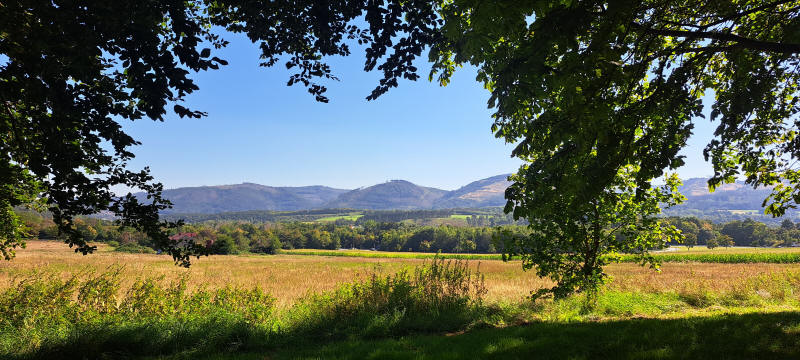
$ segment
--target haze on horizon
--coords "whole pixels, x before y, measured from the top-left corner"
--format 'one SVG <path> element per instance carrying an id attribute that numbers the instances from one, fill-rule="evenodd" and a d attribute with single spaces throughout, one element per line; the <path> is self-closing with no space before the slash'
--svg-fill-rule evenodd
<path id="1" fill-rule="evenodd" d="M 364 98 L 378 82 L 379 73 L 363 73 L 363 51 L 354 50 L 351 57 L 328 59 L 334 73 L 342 80 L 327 82 L 330 104 L 318 103 L 300 86 L 289 87 L 285 85 L 290 73 L 281 66 L 263 68 L 258 66 L 258 48 L 243 37 L 227 34 L 230 45 L 218 53 L 230 63 L 216 71 L 198 73 L 193 76 L 201 90 L 188 97 L 187 106 L 209 113 L 202 119 L 180 119 L 172 113 L 165 122 L 148 121 L 122 122 L 125 131 L 143 144 L 133 149 L 137 156 L 130 164 L 131 170 L 149 166 L 155 178 L 167 188 L 253 183 L 272 186 L 296 186 L 321 185 L 345 189 L 354 189 L 396 179 L 406 180 L 422 186 L 453 190 L 474 180 L 516 171 L 522 161 L 510 157 L 513 146 L 495 138 L 491 132 L 491 109 L 487 109 L 488 92 L 474 80 L 475 69 L 462 69 L 448 86 L 443 88 L 424 79 L 415 82 L 405 81 L 377 100 L 368 102 Z M 695 133 L 682 153 L 687 156 L 687 165 L 678 171 L 682 178 L 707 177 L 713 172 L 702 156 L 702 150 L 711 138 L 715 124 L 697 118 Z M 421 74 L 427 74 L 427 64 L 420 63 Z"/>

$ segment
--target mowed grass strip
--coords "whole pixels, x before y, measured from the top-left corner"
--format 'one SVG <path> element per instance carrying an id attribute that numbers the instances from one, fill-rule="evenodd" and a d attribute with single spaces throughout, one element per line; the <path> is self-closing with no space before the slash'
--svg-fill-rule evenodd
<path id="1" fill-rule="evenodd" d="M 712 263 L 764 263 L 787 264 L 800 263 L 800 252 L 786 250 L 786 252 L 761 252 L 749 253 L 737 252 L 733 253 L 727 252 L 721 252 L 717 253 L 709 252 L 695 254 L 687 253 L 657 253 L 653 255 L 661 262 L 689 262 Z M 287 250 L 282 253 L 294 255 L 347 257 L 378 258 L 417 259 L 429 259 L 434 258 L 438 254 L 432 253 L 390 252 L 380 251 L 347 250 Z M 444 253 L 437 256 L 441 258 L 450 259 L 473 260 L 502 260 L 502 256 L 498 254 L 462 254 Z M 620 260 L 624 263 L 635 263 L 640 261 L 635 255 L 622 255 Z"/>
<path id="2" fill-rule="evenodd" d="M 800 254 L 796 253 L 726 253 L 694 254 L 687 254 L 658 254 L 654 256 L 662 262 L 690 262 L 713 263 L 725 263 L 729 264 L 740 263 L 774 263 L 781 264 L 800 263 Z M 623 255 L 622 262 L 637 262 L 636 256 L 631 255 Z"/>
<path id="3" fill-rule="evenodd" d="M 309 250 L 303 249 L 301 250 L 285 250 L 281 253 L 292 255 L 323 256 L 344 257 L 379 258 L 413 259 L 431 259 L 438 256 L 436 253 L 400 252 L 370 251 L 366 250 Z M 443 253 L 438 255 L 439 258 L 449 259 L 470 260 L 502 260 L 502 256 L 498 254 L 463 254 Z"/>

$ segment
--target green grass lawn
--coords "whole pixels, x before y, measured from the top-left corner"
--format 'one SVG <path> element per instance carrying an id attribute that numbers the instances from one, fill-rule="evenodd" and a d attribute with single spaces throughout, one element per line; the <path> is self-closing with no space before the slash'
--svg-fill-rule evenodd
<path id="1" fill-rule="evenodd" d="M 470 215 L 460 214 L 453 214 L 449 216 L 451 217 L 450 218 L 460 219 L 464 219 L 465 220 L 470 217 Z"/>
<path id="2" fill-rule="evenodd" d="M 345 219 L 343 220 L 355 221 L 359 218 L 363 216 L 363 214 L 359 213 L 353 213 L 353 214 L 324 217 L 316 220 L 318 222 L 332 222 L 338 220 Z"/>

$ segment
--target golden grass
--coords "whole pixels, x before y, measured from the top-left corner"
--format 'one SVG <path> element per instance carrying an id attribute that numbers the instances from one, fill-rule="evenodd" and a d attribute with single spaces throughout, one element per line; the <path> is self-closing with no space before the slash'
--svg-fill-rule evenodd
<path id="1" fill-rule="evenodd" d="M 248 287 L 258 286 L 274 295 L 281 306 L 287 306 L 308 293 L 332 289 L 342 283 L 377 272 L 390 273 L 421 264 L 425 260 L 413 259 L 359 258 L 290 255 L 261 256 L 257 255 L 229 256 L 214 256 L 194 260 L 191 269 L 178 268 L 166 255 L 125 254 L 112 252 L 101 245 L 97 253 L 86 256 L 75 253 L 61 242 L 30 241 L 27 248 L 19 250 L 16 258 L 11 261 L 0 261 L 0 288 L 6 288 L 17 276 L 25 276 L 39 272 L 51 272 L 67 277 L 81 271 L 101 271 L 111 266 L 123 265 L 126 279 L 132 283 L 136 277 L 163 276 L 167 281 L 187 275 L 190 288 L 205 287 L 216 288 L 228 285 Z M 670 292 L 697 291 L 730 292 L 741 291 L 743 284 L 755 284 L 765 277 L 781 276 L 793 282 L 800 278 L 800 264 L 737 264 L 665 263 L 660 273 L 632 264 L 617 264 L 609 266 L 606 271 L 614 278 L 609 287 L 615 290 L 642 292 Z M 551 284 L 549 280 L 538 278 L 532 271 L 524 272 L 519 262 L 483 261 L 469 261 L 485 275 L 489 301 L 518 301 L 534 290 Z M 800 291 L 800 282 L 791 286 Z"/>

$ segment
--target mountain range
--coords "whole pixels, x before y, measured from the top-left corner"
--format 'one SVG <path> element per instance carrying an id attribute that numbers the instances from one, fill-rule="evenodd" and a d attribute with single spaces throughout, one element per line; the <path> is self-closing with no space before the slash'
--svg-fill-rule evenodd
<path id="1" fill-rule="evenodd" d="M 477 208 L 482 207 L 501 206 L 505 205 L 504 192 L 509 183 L 506 180 L 509 174 L 504 174 L 473 182 L 456 190 L 452 191 L 420 186 L 404 180 L 392 180 L 387 182 L 353 190 L 331 188 L 326 186 L 277 187 L 248 183 L 231 185 L 188 187 L 164 190 L 163 196 L 173 202 L 173 208 L 163 213 L 214 213 L 253 210 L 284 210 L 288 211 L 327 208 L 345 208 L 378 210 L 401 209 L 421 209 L 466 207 Z"/>
<path id="2" fill-rule="evenodd" d="M 173 207 L 164 213 L 215 213 L 252 210 L 284 210 L 289 211 L 330 208 L 345 208 L 374 210 L 409 209 L 480 208 L 505 205 L 504 193 L 509 184 L 507 180 L 509 174 L 502 174 L 473 182 L 453 191 L 421 186 L 404 180 L 393 180 L 367 187 L 351 190 L 323 186 L 277 187 L 248 183 L 232 185 L 189 187 L 165 190 L 162 195 L 173 202 Z M 684 181 L 681 191 L 688 199 L 678 209 L 717 210 L 760 210 L 762 201 L 770 193 L 768 189 L 754 189 L 741 182 L 722 185 L 713 193 L 708 192 L 707 179 L 693 178 Z"/>

